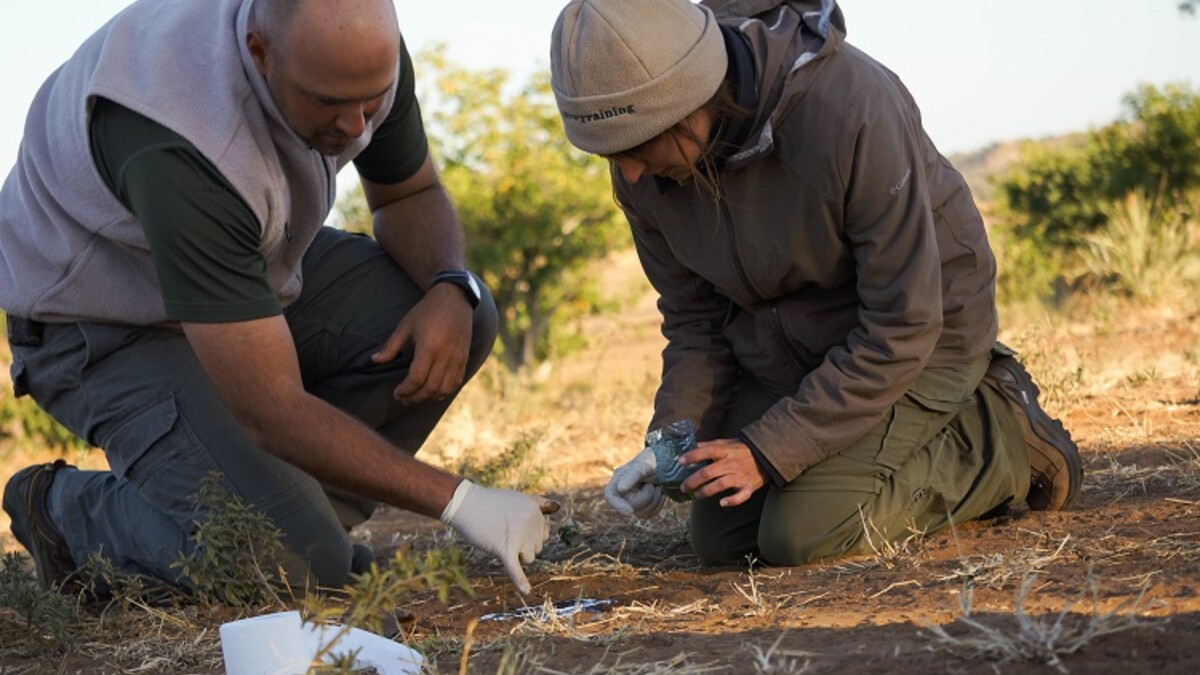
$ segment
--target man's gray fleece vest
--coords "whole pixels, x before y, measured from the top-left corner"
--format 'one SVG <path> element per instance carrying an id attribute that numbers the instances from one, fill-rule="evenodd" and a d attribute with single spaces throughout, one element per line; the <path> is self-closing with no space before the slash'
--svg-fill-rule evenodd
<path id="1" fill-rule="evenodd" d="M 365 147 L 373 130 L 391 109 L 394 89 L 365 131 L 339 158 L 325 157 L 313 150 L 286 125 L 244 44 L 252 0 L 139 0 L 95 33 L 43 85 L 31 105 L 17 162 L 0 192 L 0 307 L 12 314 L 45 321 L 83 320 L 143 325 L 167 322 L 156 274 L 142 227 L 105 186 L 91 157 L 88 133 L 90 113 L 95 97 L 108 98 L 173 130 L 194 144 L 217 168 L 252 210 L 262 227 L 260 249 L 268 262 L 270 284 L 285 305 L 300 293 L 300 259 L 334 204 L 336 171 Z"/>

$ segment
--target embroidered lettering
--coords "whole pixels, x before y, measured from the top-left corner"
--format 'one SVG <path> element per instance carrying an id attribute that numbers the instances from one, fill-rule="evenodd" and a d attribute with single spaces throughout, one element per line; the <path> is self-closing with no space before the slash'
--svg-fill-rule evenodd
<path id="1" fill-rule="evenodd" d="M 591 113 L 583 114 L 576 114 L 563 111 L 562 116 L 567 119 L 580 123 L 587 123 L 595 121 L 600 121 L 626 115 L 632 115 L 637 113 L 634 105 L 616 106 L 606 110 L 599 110 Z"/>
<path id="2" fill-rule="evenodd" d="M 909 179 L 911 175 L 911 167 L 905 173 L 901 180 L 889 190 L 890 195 L 894 196 L 905 186 Z"/>

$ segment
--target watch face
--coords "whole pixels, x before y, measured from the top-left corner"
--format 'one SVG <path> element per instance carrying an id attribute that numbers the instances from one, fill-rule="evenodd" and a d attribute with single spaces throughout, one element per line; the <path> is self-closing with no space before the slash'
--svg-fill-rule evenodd
<path id="1" fill-rule="evenodd" d="M 467 272 L 465 275 L 471 291 L 477 300 L 480 299 L 482 294 L 479 286 L 473 274 Z"/>

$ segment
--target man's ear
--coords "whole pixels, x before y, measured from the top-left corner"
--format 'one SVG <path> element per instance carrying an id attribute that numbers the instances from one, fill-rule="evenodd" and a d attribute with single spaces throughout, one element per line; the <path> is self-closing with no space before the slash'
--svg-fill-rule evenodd
<path id="1" fill-rule="evenodd" d="M 267 38 L 259 32 L 255 30 L 250 30 L 246 36 L 246 41 L 247 47 L 258 71 L 265 77 L 268 70 L 268 64 L 269 44 Z"/>

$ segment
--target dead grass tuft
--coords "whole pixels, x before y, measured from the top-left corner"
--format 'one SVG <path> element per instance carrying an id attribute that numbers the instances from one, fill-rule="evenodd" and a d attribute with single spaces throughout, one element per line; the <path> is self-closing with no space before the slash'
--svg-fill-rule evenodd
<path id="1" fill-rule="evenodd" d="M 1014 599 L 1013 615 L 986 620 L 972 613 L 973 586 L 967 583 L 959 597 L 961 615 L 957 621 L 967 630 L 953 634 L 940 624 L 926 623 L 932 638 L 931 651 L 942 651 L 963 659 L 1002 662 L 1026 661 L 1049 665 L 1064 673 L 1068 672 L 1060 657 L 1074 653 L 1103 636 L 1139 627 L 1149 622 L 1136 616 L 1142 610 L 1146 589 L 1107 612 L 1100 613 L 1094 580 L 1089 572 L 1085 588 L 1056 614 L 1033 616 L 1025 611 L 1024 605 L 1038 576 L 1030 576 L 1023 579 Z M 1071 611 L 1085 595 L 1091 598 L 1091 611 L 1084 616 Z"/>
<path id="2" fill-rule="evenodd" d="M 696 656 L 686 652 L 682 652 L 668 659 L 649 661 L 639 661 L 637 650 L 631 650 L 611 657 L 607 651 L 596 663 L 567 671 L 548 667 L 539 662 L 537 657 L 531 659 L 529 675 L 700 675 L 713 673 L 734 672 L 730 666 L 713 662 L 699 662 Z"/>
<path id="3" fill-rule="evenodd" d="M 818 655 L 813 653 L 804 651 L 781 649 L 780 646 L 788 631 L 783 631 L 771 646 L 765 649 L 758 645 L 751 645 L 749 649 L 751 657 L 750 661 L 757 675 L 798 675 L 809 671 L 811 664 L 811 657 Z"/>
<path id="4" fill-rule="evenodd" d="M 995 553 L 967 556 L 959 559 L 957 567 L 948 574 L 939 577 L 939 581 L 961 581 L 969 584 L 997 589 L 1002 588 L 1014 579 L 1027 580 L 1043 573 L 1050 564 L 1060 559 L 1072 536 L 1066 535 L 1056 546 L 1050 547 L 1036 544 L 1028 547 L 1020 547 L 1009 553 Z"/>
<path id="5" fill-rule="evenodd" d="M 1173 439 L 1149 447 L 1141 455 L 1141 463 L 1137 460 L 1121 462 L 1121 453 L 1112 452 L 1107 455 L 1107 465 L 1099 468 L 1089 468 L 1084 487 L 1086 491 L 1098 491 L 1105 495 L 1110 503 L 1115 503 L 1131 495 L 1137 495 L 1144 498 L 1154 493 L 1166 492 L 1181 497 L 1200 495 L 1200 447 L 1194 439 Z"/>

